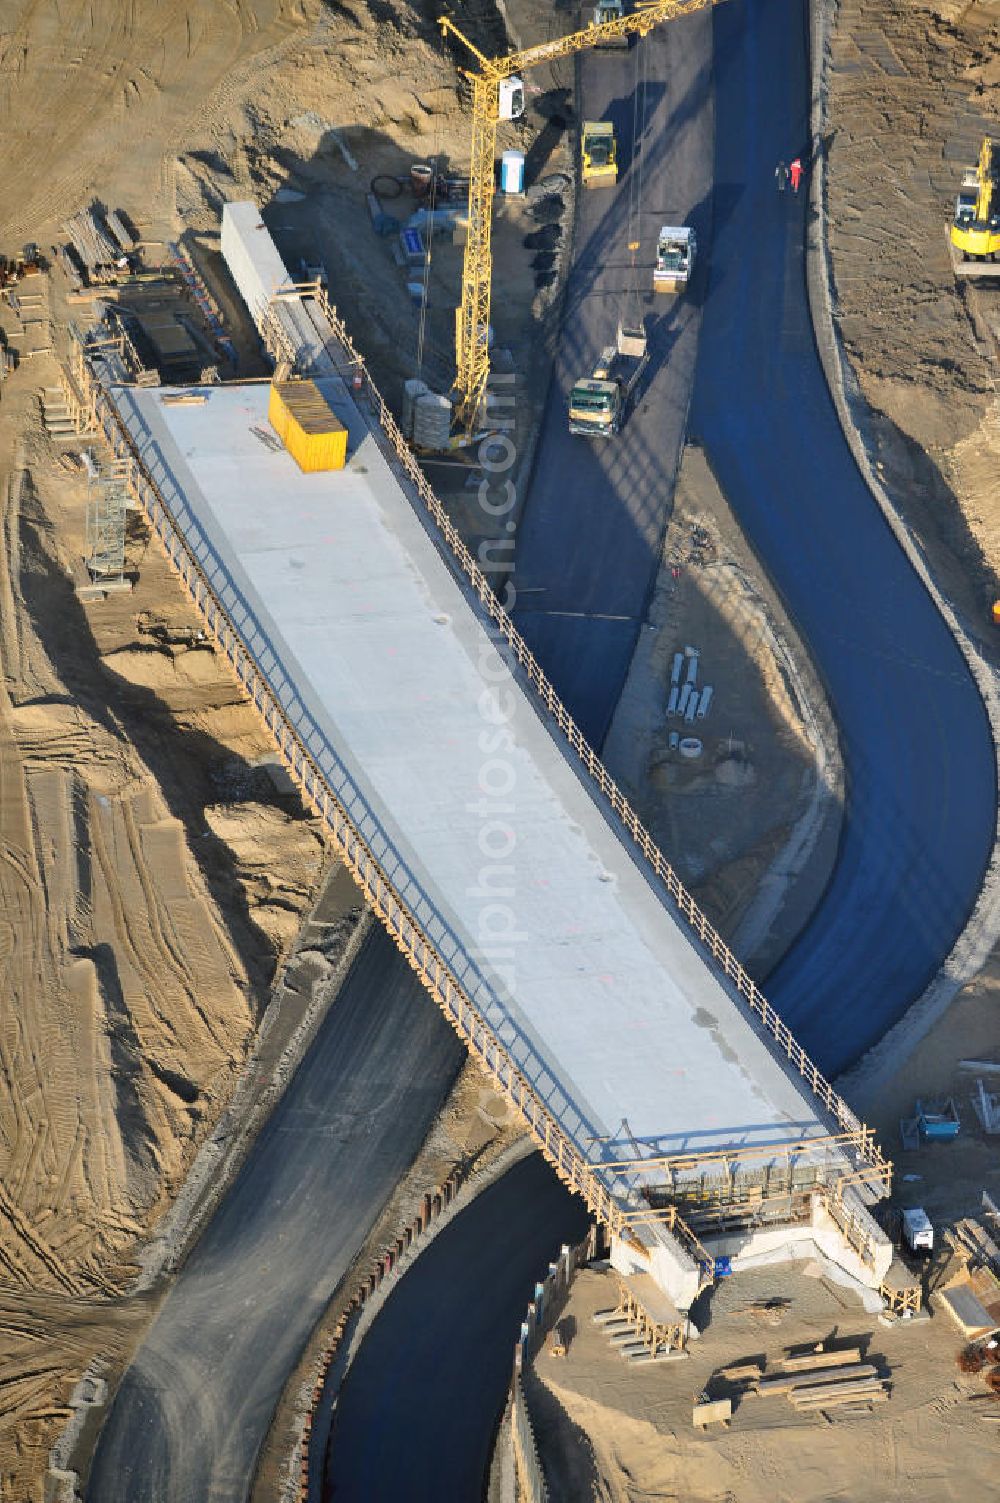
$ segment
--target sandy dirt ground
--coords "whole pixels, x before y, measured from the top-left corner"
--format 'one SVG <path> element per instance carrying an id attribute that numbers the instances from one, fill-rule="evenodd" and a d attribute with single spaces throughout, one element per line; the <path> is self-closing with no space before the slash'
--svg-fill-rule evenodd
<path id="1" fill-rule="evenodd" d="M 54 356 L 35 354 L 4 309 L 4 329 L 23 362 L 3 387 L 0 421 L 3 566 L 0 572 L 0 1030 L 2 1195 L 0 1199 L 0 1496 L 40 1500 L 45 1457 L 73 1384 L 95 1351 L 121 1353 L 148 1312 L 142 1300 L 123 1305 L 118 1295 L 135 1272 L 135 1251 L 167 1204 L 229 1095 L 267 1001 L 270 982 L 319 881 L 325 858 L 316 829 L 253 763 L 271 749 L 227 674 L 207 650 L 161 649 L 143 625 L 196 625 L 172 576 L 136 518 L 129 527 L 129 563 L 140 571 L 137 591 L 83 607 L 72 589 L 83 547 L 85 492 L 78 467 L 50 449 L 41 431 L 38 392 L 58 380 Z M 5 253 L 29 238 L 45 243 L 92 190 L 141 212 L 171 200 L 170 145 L 203 120 L 206 95 L 223 111 L 306 25 L 300 6 L 268 4 L 8 6 L 0 36 L 0 102 L 12 148 L 0 191 Z M 33 348 L 65 348 L 66 310 L 56 298 Z M 38 100 L 45 98 L 48 126 L 38 129 Z"/>
<path id="2" fill-rule="evenodd" d="M 15 1314 L 0 1321 L 0 1495 L 40 1499 L 45 1457 L 75 1381 L 96 1351 L 119 1367 L 148 1307 L 120 1299 L 136 1270 L 138 1249 L 176 1193 L 197 1151 L 226 1105 L 253 1043 L 275 972 L 293 944 L 326 862 L 316 827 L 259 765 L 273 747 L 209 648 L 162 642 L 199 624 L 138 516 L 130 518 L 126 564 L 137 589 L 83 606 L 74 592 L 84 548 L 86 489 L 74 445 L 49 445 L 41 425 L 41 391 L 56 386 L 69 324 L 88 312 L 67 304 L 61 272 L 32 283 L 30 322 L 0 309 L 4 335 L 22 359 L 0 404 L 4 565 L 0 575 L 0 924 L 3 1195 L 0 1201 L 0 1288 Z M 468 136 L 467 106 L 453 57 L 442 53 L 431 19 L 415 6 L 330 8 L 315 1 L 224 0 L 219 5 L 109 3 L 12 5 L 0 23 L 0 100 L 11 154 L 0 188 L 3 252 L 59 240 L 61 222 L 93 195 L 130 215 L 155 262 L 165 241 L 183 236 L 232 323 L 243 375 L 261 374 L 260 355 L 218 267 L 218 212 L 224 197 L 278 198 L 269 216 L 284 254 L 325 266 L 359 343 L 392 397 L 411 374 L 445 386 L 462 249 L 440 234 L 433 245 L 427 318 L 421 318 L 388 243 L 372 233 L 365 198 L 372 177 L 430 158 L 461 171 Z M 565 171 L 529 203 L 499 210 L 496 243 L 507 281 L 494 324 L 528 382 L 545 383 L 541 349 L 557 280 L 571 185 Z M 541 178 L 570 165 L 561 115 L 568 79 L 536 78 L 542 125 L 510 130 Z M 478 44 L 500 51 L 505 39 L 491 5 L 470 6 L 464 21 Z M 385 206 L 403 220 L 416 206 L 405 191 Z M 461 496 L 469 471 L 443 476 Z M 38 99 L 47 100 L 48 129 L 37 129 Z M 518 419 L 530 428 L 532 402 L 521 400 Z"/>
<path id="3" fill-rule="evenodd" d="M 136 519 L 129 530 L 129 563 L 140 573 L 137 592 L 82 608 L 71 585 L 82 546 L 84 494 L 78 471 L 49 449 L 39 427 L 38 390 L 58 379 L 53 356 L 26 358 L 1 392 L 0 443 L 5 568 L 0 569 L 0 965 L 0 1067 L 5 1085 L 0 1106 L 0 1495 L 40 1499 L 42 1462 L 74 1381 L 95 1350 L 123 1351 L 145 1310 L 117 1301 L 135 1266 L 135 1249 L 168 1202 L 231 1092 L 282 956 L 286 955 L 321 876 L 324 857 L 314 827 L 255 764 L 271 747 L 210 651 L 161 648 L 139 624 L 194 625 L 182 595 Z M 53 243 L 62 220 L 93 195 L 125 209 L 151 244 L 187 231 L 198 262 L 226 308 L 217 259 L 217 215 L 222 198 L 258 194 L 286 253 L 325 266 L 351 329 L 392 399 L 410 374 L 445 385 L 460 251 L 443 233 L 434 246 L 424 320 L 387 243 L 373 237 L 364 198 L 372 177 L 433 156 L 461 172 L 467 147 L 467 102 L 452 58 L 443 63 L 429 18 L 415 6 L 321 6 L 318 0 L 19 2 L 0 19 L 0 101 L 7 147 L 0 202 L 7 254 L 26 240 Z M 855 258 L 859 304 L 849 303 L 851 256 L 871 259 L 871 241 L 845 234 L 852 207 L 866 228 L 879 204 L 865 184 L 873 137 L 885 151 L 937 152 L 934 184 L 915 171 L 904 211 L 941 241 L 952 164 L 911 120 L 929 76 L 942 97 L 996 109 L 986 7 L 949 19 L 873 0 L 844 18 L 874 31 L 898 25 L 905 76 L 873 63 L 877 85 L 848 68 L 835 85 L 871 123 L 834 139 L 831 166 L 848 163 L 855 203 L 842 202 L 837 260 L 844 332 L 870 395 L 888 415 L 886 460 L 955 491 L 988 573 L 970 576 L 970 611 L 991 599 L 995 526 L 981 482 L 996 470 L 989 435 L 990 376 L 983 354 L 992 304 L 982 300 L 974 339 L 957 295 L 913 234 L 910 284 L 928 288 L 927 306 L 948 305 L 915 383 L 911 344 L 876 360 L 886 326 L 905 323 L 888 297 L 896 263 L 885 253 L 880 280 Z M 666 638 L 699 630 L 721 697 L 712 729 L 712 786 L 673 766 L 656 716 L 643 729 L 650 819 L 722 924 L 751 923 L 745 894 L 774 856 L 788 857 L 809 810 L 812 742 L 764 622 L 784 636 L 701 477 L 667 540 L 667 568 L 681 566 L 677 592 L 661 592 L 662 640 L 641 668 L 662 704 Z M 523 145 L 533 174 L 553 181 L 524 206 L 498 207 L 496 337 L 525 396 L 517 410 L 532 424 L 571 207 L 569 67 L 533 78 L 538 116 L 499 145 Z M 739 675 L 720 648 L 742 630 L 763 633 L 760 674 Z M 465 499 L 475 470 L 435 473 L 470 536 L 482 525 Z M 37 347 L 65 350 L 68 309 L 55 279 Z M 473 37 L 486 48 L 503 45 L 495 13 L 484 3 L 465 8 Z M 741 780 L 739 829 L 728 827 L 731 777 Z M 696 830 L 708 807 L 714 843 L 699 851 Z M 401 217 L 414 206 L 404 194 L 383 206 Z M 957 546 L 952 522 L 940 522 L 946 553 Z M 908 435 L 937 445 L 927 461 Z M 717 755 L 730 729 L 739 754 Z M 963 162 L 976 141 L 962 125 Z"/>
<path id="4" fill-rule="evenodd" d="M 624 781 L 650 831 L 715 925 L 760 974 L 772 966 L 802 926 L 822 892 L 834 859 L 842 811 L 843 779 L 835 726 L 806 652 L 742 534 L 700 449 L 691 443 L 683 455 L 655 593 L 604 751 L 612 772 Z M 699 651 L 697 685 L 714 689 L 706 716 L 690 722 L 667 714 L 674 657 L 690 645 Z M 702 754 L 690 762 L 679 751 L 679 737 L 699 738 Z"/>
<path id="5" fill-rule="evenodd" d="M 849 0 L 838 7 L 830 46 L 829 167 L 830 242 L 840 333 L 871 407 L 883 478 L 926 550 L 945 591 L 995 658 L 997 643 L 990 624 L 990 604 L 1000 593 L 1000 496 L 995 481 L 1000 454 L 1000 407 L 996 396 L 1000 353 L 1000 289 L 955 282 L 945 235 L 963 169 L 975 162 L 983 134 L 1000 134 L 1000 6 L 993 0 L 964 5 L 945 0 Z"/>
<path id="6" fill-rule="evenodd" d="M 319 7 L 294 0 L 222 0 L 207 6 L 195 0 L 40 0 L 16 0 L 5 7 L 0 32 L 0 103 L 8 148 L 2 191 L 4 234 L 13 242 L 28 238 L 41 242 L 91 193 L 161 210 L 171 191 L 171 148 L 185 140 L 209 113 L 227 114 L 247 90 L 250 80 L 280 56 L 283 46 L 315 19 Z M 45 129 L 39 129 L 39 102 L 44 101 Z"/>
<path id="7" fill-rule="evenodd" d="M 128 548 L 144 557 L 137 591 L 84 607 L 75 596 L 69 571 L 82 551 L 83 499 L 80 483 L 46 453 L 34 405 L 17 374 L 8 384 L 0 416 L 0 451 L 17 459 L 3 473 L 5 567 L 1 613 L 4 677 L 0 698 L 0 915 L 3 1191 L 0 1206 L 0 1278 L 11 1301 L 46 1293 L 31 1333 L 0 1340 L 0 1479 L 25 1489 L 44 1447 L 39 1418 L 64 1401 L 75 1371 L 70 1356 L 101 1323 L 92 1317 L 68 1345 L 58 1315 L 76 1297 L 117 1296 L 134 1270 L 135 1248 L 175 1193 L 198 1145 L 227 1100 L 267 1000 L 270 982 L 320 878 L 325 856 L 315 827 L 253 762 L 271 749 L 225 671 L 208 650 L 161 650 L 136 625 L 151 618 L 194 624 L 178 586 L 135 519 Z M 29 1386 L 17 1374 L 16 1347 L 38 1341 L 46 1310 L 58 1326 Z"/>
<path id="8" fill-rule="evenodd" d="M 712 1300 L 712 1320 L 686 1360 L 637 1368 L 625 1363 L 592 1320 L 593 1312 L 616 1305 L 614 1276 L 588 1268 L 578 1277 L 559 1327 L 570 1335 L 565 1358 L 540 1353 L 528 1382 L 529 1403 L 553 1501 L 591 1499 L 606 1503 L 640 1503 L 674 1497 L 701 1503 L 816 1503 L 865 1498 L 866 1503 L 896 1503 L 902 1499 L 958 1500 L 991 1490 L 995 1469 L 993 1427 L 980 1418 L 984 1406 L 996 1411 L 980 1378 L 962 1376 L 955 1363 L 963 1339 L 945 1315 L 887 1330 L 865 1313 L 855 1295 L 825 1279 L 817 1264 L 805 1264 L 743 1275 L 719 1286 Z M 832 1337 L 847 1346 L 852 1338 L 891 1385 L 890 1401 L 860 1415 L 811 1416 L 795 1412 L 784 1398 L 745 1397 L 737 1404 L 730 1427 L 699 1431 L 692 1426 L 692 1404 L 709 1384 L 718 1367 L 747 1360 L 780 1360 L 791 1347 L 805 1348 Z M 781 1308 L 761 1313 L 754 1304 L 787 1300 Z"/>

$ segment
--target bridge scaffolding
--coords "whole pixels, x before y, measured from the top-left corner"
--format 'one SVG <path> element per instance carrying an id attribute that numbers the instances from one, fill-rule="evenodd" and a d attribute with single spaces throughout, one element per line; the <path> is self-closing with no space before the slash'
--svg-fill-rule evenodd
<path id="1" fill-rule="evenodd" d="M 594 1162 L 562 1126 L 470 996 L 354 820 L 280 702 L 196 556 L 134 442 L 114 394 L 122 369 L 102 344 L 90 358 L 82 341 L 69 371 L 81 403 L 93 416 L 120 465 L 124 484 L 143 509 L 182 584 L 274 740 L 286 768 L 391 937 L 500 1094 L 511 1104 L 550 1164 L 614 1238 L 641 1258 L 650 1239 L 670 1238 L 692 1275 L 687 1284 L 692 1294 L 713 1281 L 714 1257 L 692 1225 L 691 1206 L 734 1204 L 733 1186 L 751 1165 L 776 1157 L 809 1163 L 809 1189 L 874 1278 L 881 1255 L 876 1231 L 863 1206 L 889 1193 L 891 1170 L 875 1139 L 812 1062 L 688 893 L 566 710 L 433 493 L 338 316 L 318 286 L 276 298 L 259 320 L 277 354 L 302 341 L 293 331 L 283 339 L 277 332 L 285 308 L 320 332 L 314 344 L 323 362 L 307 374 L 350 370 L 355 396 L 368 407 L 371 428 L 399 481 L 427 512 L 494 630 L 505 643 L 544 712 L 653 875 L 668 892 L 706 960 L 730 982 L 788 1070 L 801 1078 L 838 1130 L 824 1139 L 772 1143 L 714 1155 L 639 1155 L 635 1160 Z M 678 1180 L 700 1176 L 701 1200 L 678 1191 Z M 700 1228 L 712 1220 L 699 1213 Z"/>

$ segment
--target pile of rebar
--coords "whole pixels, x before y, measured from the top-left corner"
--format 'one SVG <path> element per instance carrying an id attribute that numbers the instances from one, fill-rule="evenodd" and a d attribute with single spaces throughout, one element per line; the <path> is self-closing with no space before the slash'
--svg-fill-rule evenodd
<path id="1" fill-rule="evenodd" d="M 80 262 L 92 280 L 102 280 L 106 273 L 114 270 L 125 251 L 102 222 L 98 206 L 95 202 L 65 222 L 63 228 Z"/>

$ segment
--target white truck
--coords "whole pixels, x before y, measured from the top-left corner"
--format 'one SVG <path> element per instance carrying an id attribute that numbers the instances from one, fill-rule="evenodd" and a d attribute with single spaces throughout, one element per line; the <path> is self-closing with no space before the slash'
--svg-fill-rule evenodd
<path id="1" fill-rule="evenodd" d="M 696 238 L 693 230 L 688 227 L 663 226 L 659 232 L 653 276 L 653 287 L 656 292 L 676 293 L 682 291 L 688 284 L 693 271 L 696 253 Z"/>
<path id="2" fill-rule="evenodd" d="M 919 1257 L 928 1258 L 932 1255 L 934 1246 L 934 1235 L 933 1226 L 925 1210 L 920 1208 L 903 1209 L 901 1225 L 903 1243 L 910 1253 Z"/>
<path id="3" fill-rule="evenodd" d="M 603 349 L 589 377 L 579 380 L 572 388 L 569 405 L 569 429 L 571 433 L 586 436 L 611 436 L 621 432 L 630 403 L 649 360 L 646 335 L 642 328 L 627 328 L 619 323 L 615 343 Z"/>

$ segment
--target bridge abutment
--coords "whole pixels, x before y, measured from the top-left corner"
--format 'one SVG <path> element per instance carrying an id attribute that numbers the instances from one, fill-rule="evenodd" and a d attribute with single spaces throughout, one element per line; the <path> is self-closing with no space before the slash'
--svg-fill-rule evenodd
<path id="1" fill-rule="evenodd" d="M 701 1234 L 702 1247 L 715 1259 L 728 1259 L 733 1276 L 757 1267 L 813 1260 L 831 1265 L 863 1295 L 864 1291 L 877 1292 L 885 1282 L 893 1256 L 893 1245 L 854 1190 L 848 1188 L 838 1203 L 819 1193 L 813 1196 L 808 1219 L 770 1222 L 765 1226 L 749 1226 L 711 1235 Z M 642 1247 L 634 1239 L 614 1238 L 612 1243 L 611 1264 L 622 1275 L 649 1274 L 683 1314 L 687 1312 L 705 1285 L 698 1264 L 665 1227 L 658 1227 Z"/>

